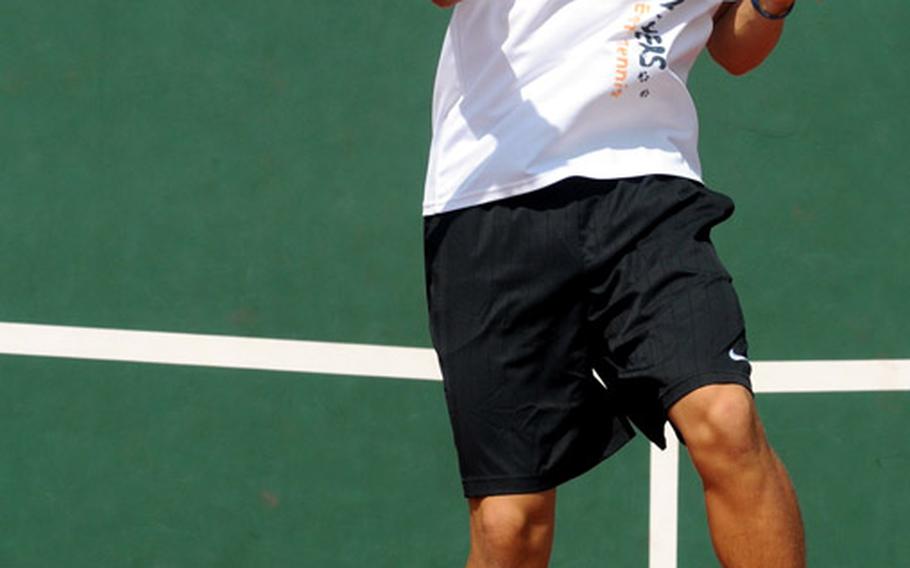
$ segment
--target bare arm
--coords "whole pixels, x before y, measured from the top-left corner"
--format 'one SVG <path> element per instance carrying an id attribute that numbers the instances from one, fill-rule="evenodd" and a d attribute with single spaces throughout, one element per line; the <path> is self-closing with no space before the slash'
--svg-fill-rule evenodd
<path id="1" fill-rule="evenodd" d="M 740 0 L 735 4 L 722 5 L 715 16 L 715 28 L 707 46 L 712 58 L 733 75 L 742 75 L 760 65 L 775 48 L 783 31 L 783 20 L 773 20 L 762 17 L 754 8 L 751 0 Z M 792 6 L 795 0 L 760 0 L 764 9 L 771 14 L 782 14 Z"/>

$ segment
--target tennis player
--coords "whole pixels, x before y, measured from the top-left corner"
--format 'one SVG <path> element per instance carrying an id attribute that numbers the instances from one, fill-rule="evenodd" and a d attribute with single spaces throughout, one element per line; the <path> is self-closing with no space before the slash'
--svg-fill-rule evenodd
<path id="1" fill-rule="evenodd" d="M 721 564 L 729 568 L 791 568 L 805 566 L 803 530 L 794 488 L 767 440 L 753 401 L 745 329 L 737 296 L 710 240 L 710 229 L 733 214 L 732 200 L 703 186 L 697 146 L 698 120 L 686 83 L 691 67 L 706 46 L 715 61 L 736 76 L 759 66 L 775 47 L 795 0 L 432 0 L 441 7 L 455 6 L 440 57 L 433 101 L 433 134 L 424 199 L 426 270 L 431 333 L 443 371 L 446 396 L 470 518 L 469 568 L 534 568 L 548 565 L 554 529 L 556 486 L 583 473 L 621 448 L 638 430 L 662 448 L 667 419 L 684 442 L 703 483 L 712 542 Z"/>

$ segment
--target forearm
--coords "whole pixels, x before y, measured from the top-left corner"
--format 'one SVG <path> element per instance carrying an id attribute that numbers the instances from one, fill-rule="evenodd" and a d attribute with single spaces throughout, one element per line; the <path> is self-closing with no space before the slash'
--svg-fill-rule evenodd
<path id="1" fill-rule="evenodd" d="M 773 20 L 762 16 L 754 8 L 751 0 L 740 0 L 717 19 L 714 31 L 708 43 L 708 49 L 713 58 L 722 66 L 732 74 L 741 75 L 753 69 L 762 63 L 775 48 L 783 31 L 783 20 Z M 761 0 L 762 7 L 771 14 L 782 14 L 792 6 L 794 0 Z"/>

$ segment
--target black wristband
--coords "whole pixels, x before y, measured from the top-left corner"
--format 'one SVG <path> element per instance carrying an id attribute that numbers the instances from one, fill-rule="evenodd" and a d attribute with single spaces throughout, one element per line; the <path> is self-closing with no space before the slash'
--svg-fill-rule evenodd
<path id="1" fill-rule="evenodd" d="M 755 10 L 763 17 L 767 19 L 774 20 L 778 20 L 783 19 L 789 15 L 792 11 L 795 5 L 795 0 L 783 13 L 775 15 L 768 12 L 761 6 L 760 0 L 752 0 L 752 4 Z"/>

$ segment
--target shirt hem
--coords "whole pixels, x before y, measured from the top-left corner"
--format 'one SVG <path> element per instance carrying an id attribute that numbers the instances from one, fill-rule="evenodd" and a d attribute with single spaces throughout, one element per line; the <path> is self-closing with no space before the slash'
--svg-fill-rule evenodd
<path id="1" fill-rule="evenodd" d="M 599 171 L 595 169 L 573 168 L 555 170 L 542 174 L 525 178 L 497 188 L 491 188 L 474 192 L 441 202 L 424 202 L 422 212 L 425 217 L 484 204 L 532 192 L 548 186 L 567 178 L 576 176 L 603 180 L 618 179 L 648 175 L 671 175 L 693 180 L 699 183 L 703 183 L 702 175 L 692 170 L 685 168 L 662 168 L 615 170 L 608 172 Z"/>

